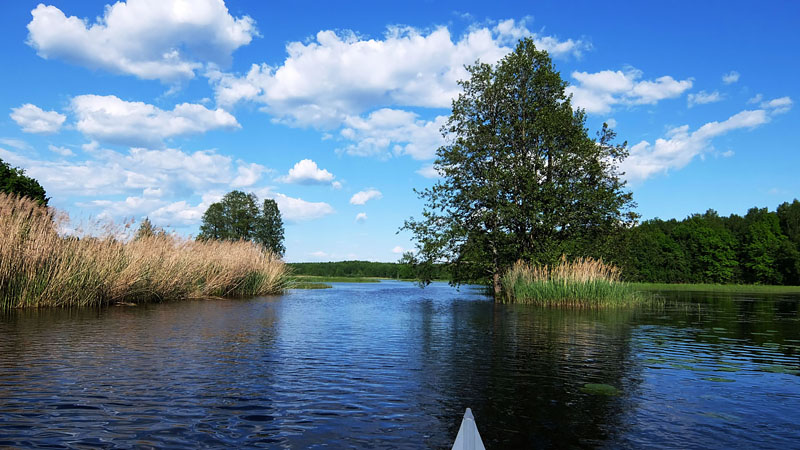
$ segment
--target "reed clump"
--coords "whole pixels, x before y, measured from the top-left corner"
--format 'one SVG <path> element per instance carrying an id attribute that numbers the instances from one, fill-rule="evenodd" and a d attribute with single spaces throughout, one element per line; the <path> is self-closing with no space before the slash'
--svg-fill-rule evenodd
<path id="1" fill-rule="evenodd" d="M 629 284 L 622 281 L 620 270 L 615 266 L 594 258 L 581 258 L 569 261 L 563 255 L 560 262 L 554 265 L 534 265 L 518 260 L 504 275 L 501 280 L 505 301 L 511 303 L 526 303 L 549 306 L 584 308 L 593 308 L 634 305 L 645 298 Z"/>
<path id="2" fill-rule="evenodd" d="M 158 235 L 129 239 L 112 232 L 100 237 L 86 236 L 78 237 L 64 236 L 59 231 L 66 219 L 53 209 L 39 206 L 35 201 L 0 193 L 0 308 L 55 306 L 92 306 L 120 302 L 133 303 L 194 298 L 255 296 L 279 293 L 285 288 L 287 271 L 283 261 L 250 242 L 196 241 L 172 235 Z"/>

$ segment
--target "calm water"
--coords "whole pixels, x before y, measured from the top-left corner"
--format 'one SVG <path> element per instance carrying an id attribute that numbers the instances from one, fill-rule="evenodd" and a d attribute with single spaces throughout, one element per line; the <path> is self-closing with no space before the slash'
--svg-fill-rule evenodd
<path id="1" fill-rule="evenodd" d="M 444 448 L 451 446 L 465 408 L 472 407 L 486 446 L 491 449 L 553 447 L 800 448 L 800 312 L 797 297 L 764 297 L 687 293 L 669 294 L 668 306 L 659 309 L 609 312 L 563 311 L 494 304 L 475 291 L 436 284 L 423 290 L 410 283 L 384 282 L 377 284 L 335 284 L 334 289 L 291 292 L 285 296 L 238 301 L 202 301 L 97 310 L 16 311 L 0 317 L 0 446 L 141 447 Z M 585 393 L 586 383 L 605 383 L 621 390 L 618 396 Z"/>

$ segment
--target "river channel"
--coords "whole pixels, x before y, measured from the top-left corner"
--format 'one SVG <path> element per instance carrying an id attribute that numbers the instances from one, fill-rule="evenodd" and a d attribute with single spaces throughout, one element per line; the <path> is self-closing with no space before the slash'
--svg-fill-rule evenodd
<path id="1" fill-rule="evenodd" d="M 335 283 L 331 290 L 293 290 L 281 296 L 240 300 L 206 300 L 95 309 L 16 310 L 0 314 L 0 447 L 85 447 L 114 448 L 168 447 L 365 448 L 450 448 L 466 408 L 471 407 L 486 448 L 796 448 L 800 447 L 800 297 L 677 292 L 663 293 L 664 305 L 628 310 L 578 311 L 495 304 L 477 289 L 437 283 L 423 289 L 404 281 L 358 284 Z"/>

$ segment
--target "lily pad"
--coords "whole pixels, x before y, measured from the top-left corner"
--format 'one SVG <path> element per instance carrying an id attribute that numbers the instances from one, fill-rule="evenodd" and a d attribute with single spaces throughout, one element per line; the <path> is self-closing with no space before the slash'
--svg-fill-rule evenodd
<path id="1" fill-rule="evenodd" d="M 736 367 L 718 367 L 714 370 L 722 372 L 736 372 L 740 371 L 740 369 Z"/>
<path id="2" fill-rule="evenodd" d="M 606 384 L 602 384 L 586 383 L 581 389 L 582 392 L 595 395 L 614 396 L 621 394 L 619 390 L 613 386 Z"/>
<path id="3" fill-rule="evenodd" d="M 718 377 L 704 377 L 703 380 L 715 382 L 734 382 L 735 380 Z"/>

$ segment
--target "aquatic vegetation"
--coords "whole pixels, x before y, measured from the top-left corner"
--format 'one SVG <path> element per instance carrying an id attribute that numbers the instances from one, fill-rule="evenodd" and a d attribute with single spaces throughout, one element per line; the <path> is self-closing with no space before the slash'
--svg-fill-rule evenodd
<path id="1" fill-rule="evenodd" d="M 594 395 L 615 396 L 620 395 L 621 391 L 615 387 L 607 384 L 603 384 L 587 383 L 580 389 L 582 392 Z"/>
<path id="2" fill-rule="evenodd" d="M 504 275 L 501 280 L 505 301 L 511 303 L 530 303 L 544 306 L 587 307 L 591 308 L 617 306 L 627 306 L 639 303 L 646 298 L 632 288 L 630 284 L 621 281 L 621 274 L 617 267 L 592 258 L 581 258 L 571 261 L 562 256 L 561 262 L 553 266 L 541 265 L 532 265 L 518 260 Z"/>
<path id="3" fill-rule="evenodd" d="M 121 302 L 133 303 L 191 298 L 256 296 L 281 292 L 286 282 L 286 270 L 283 262 L 274 255 L 247 241 L 230 242 L 209 240 L 201 242 L 165 234 L 136 238 L 122 236 L 118 228 L 99 236 L 65 236 L 60 231 L 66 224 L 66 218 L 53 209 L 43 207 L 28 199 L 0 194 L 0 308 L 52 306 L 90 306 Z"/>
<path id="4" fill-rule="evenodd" d="M 719 377 L 704 377 L 703 380 L 715 382 L 734 382 L 735 380 L 728 379 Z"/>
<path id="5" fill-rule="evenodd" d="M 772 365 L 770 366 L 766 366 L 761 368 L 760 370 L 766 372 L 783 374 L 800 375 L 800 368 L 796 368 L 788 366 L 780 365 Z"/>

